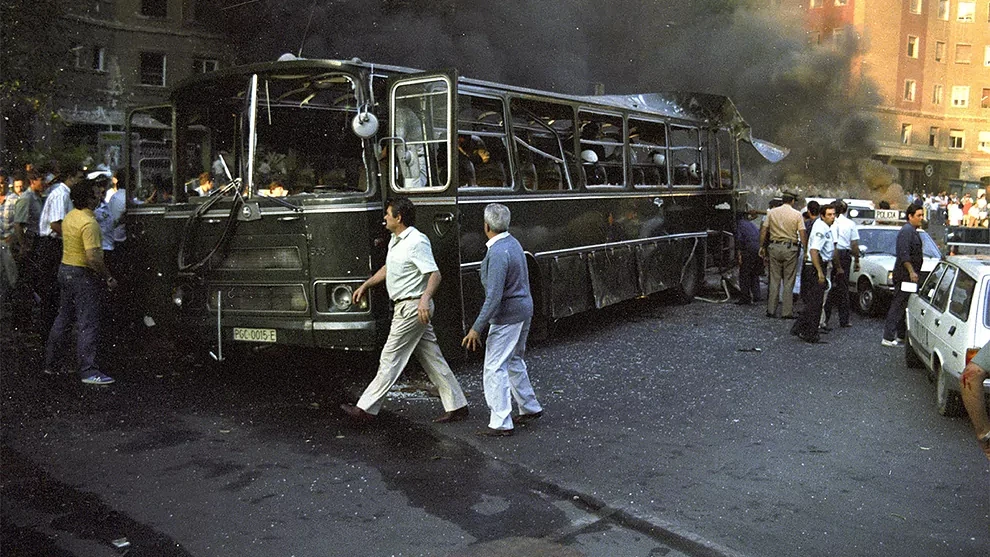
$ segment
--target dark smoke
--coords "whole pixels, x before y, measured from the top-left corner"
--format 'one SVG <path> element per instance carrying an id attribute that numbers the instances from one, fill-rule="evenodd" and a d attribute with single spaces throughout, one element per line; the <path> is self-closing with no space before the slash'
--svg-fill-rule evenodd
<path id="1" fill-rule="evenodd" d="M 273 59 L 283 52 L 302 52 L 304 57 L 350 58 L 427 69 L 453 67 L 470 77 L 574 94 L 591 94 L 596 83 L 603 84 L 607 93 L 683 90 L 723 94 L 732 98 L 754 129 L 754 135 L 792 148 L 791 156 L 761 175 L 763 179 L 806 186 L 860 182 L 859 160 L 870 155 L 876 123 L 860 116 L 853 106 L 874 101 L 870 82 L 854 82 L 850 69 L 859 44 L 853 36 L 832 48 L 810 48 L 798 13 L 785 13 L 779 8 L 760 8 L 760 0 L 669 0 L 662 2 L 615 0 L 609 2 L 505 0 L 496 2 L 401 0 L 300 1 L 259 3 L 236 9 L 241 20 L 260 24 L 242 26 L 262 30 L 245 42 L 252 59 Z"/>

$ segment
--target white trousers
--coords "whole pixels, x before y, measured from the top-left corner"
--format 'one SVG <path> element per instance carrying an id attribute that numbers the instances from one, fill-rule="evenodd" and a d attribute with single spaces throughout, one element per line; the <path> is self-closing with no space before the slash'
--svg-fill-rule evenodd
<path id="1" fill-rule="evenodd" d="M 395 303 L 389 335 L 383 349 L 377 374 L 359 399 L 357 406 L 372 415 L 377 415 L 388 392 L 395 383 L 411 357 L 414 353 L 433 384 L 437 386 L 444 409 L 450 411 L 466 406 L 466 399 L 458 382 L 444 358 L 439 347 L 432 323 L 424 324 L 420 323 L 418 317 L 418 299 Z M 431 319 L 434 311 L 434 305 L 431 300 L 430 309 Z"/>
<path id="2" fill-rule="evenodd" d="M 516 400 L 521 415 L 541 412 L 542 408 L 536 398 L 528 377 L 527 368 L 524 359 L 526 343 L 530 326 L 530 319 L 526 321 L 512 324 L 491 324 L 487 339 L 484 367 L 483 380 L 486 401 L 490 409 L 489 428 L 500 430 L 513 429 L 511 398 Z"/>

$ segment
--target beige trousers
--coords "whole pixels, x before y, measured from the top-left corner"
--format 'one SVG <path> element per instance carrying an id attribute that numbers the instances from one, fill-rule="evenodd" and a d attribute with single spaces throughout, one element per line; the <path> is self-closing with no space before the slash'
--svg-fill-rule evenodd
<path id="1" fill-rule="evenodd" d="M 781 316 L 793 316 L 793 289 L 796 278 L 799 248 L 797 243 L 791 244 L 782 244 L 770 243 L 767 251 L 768 257 L 768 270 L 769 280 L 767 313 L 774 315 L 776 311 L 778 302 L 778 295 L 782 300 Z"/>
<path id="2" fill-rule="evenodd" d="M 450 411 L 466 406 L 466 400 L 460 385 L 442 355 L 431 323 L 425 324 L 420 323 L 418 317 L 418 300 L 407 300 L 395 304 L 389 335 L 383 349 L 377 374 L 359 399 L 357 406 L 372 415 L 377 415 L 387 393 L 397 380 L 410 358 L 414 354 L 433 384 L 437 386 L 444 409 Z M 431 318 L 434 311 L 434 305 L 431 300 L 430 309 Z"/>

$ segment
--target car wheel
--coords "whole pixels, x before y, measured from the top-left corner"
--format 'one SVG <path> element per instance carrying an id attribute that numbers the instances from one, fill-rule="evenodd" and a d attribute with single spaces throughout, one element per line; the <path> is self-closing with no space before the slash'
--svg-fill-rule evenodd
<path id="1" fill-rule="evenodd" d="M 959 392 L 952 391 L 949 387 L 949 381 L 952 380 L 950 375 L 939 366 L 936 371 L 936 403 L 937 409 L 940 415 L 948 417 L 953 417 L 961 415 L 962 411 L 962 406 Z"/>
<path id="2" fill-rule="evenodd" d="M 864 315 L 871 316 L 875 315 L 877 310 L 877 305 L 876 294 L 872 286 L 869 282 L 864 280 L 859 282 L 857 286 L 857 302 L 856 306 L 860 313 Z"/>
<path id="3" fill-rule="evenodd" d="M 914 369 L 919 369 L 925 367 L 923 360 L 918 355 L 915 351 L 911 343 L 910 334 L 905 336 L 905 360 L 907 367 Z"/>

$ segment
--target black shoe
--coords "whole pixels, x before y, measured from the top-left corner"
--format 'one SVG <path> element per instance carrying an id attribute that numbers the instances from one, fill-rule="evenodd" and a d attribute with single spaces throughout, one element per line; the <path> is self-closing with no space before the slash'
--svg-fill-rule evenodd
<path id="1" fill-rule="evenodd" d="M 784 316 L 781 316 L 781 319 L 785 319 L 789 320 L 796 319 L 796 316 L 792 315 L 788 315 Z"/>
<path id="2" fill-rule="evenodd" d="M 363 424 L 367 424 L 375 420 L 375 416 L 354 405 L 348 404 L 341 404 L 340 407 L 351 419 L 357 423 Z"/>
<path id="3" fill-rule="evenodd" d="M 468 406 L 463 406 L 463 407 L 447 412 L 433 420 L 434 423 L 447 423 L 459 421 L 466 419 L 469 415 Z"/>
<path id="4" fill-rule="evenodd" d="M 524 425 L 529 422 L 536 420 L 542 417 L 543 412 L 542 410 L 534 413 L 526 414 L 522 414 L 517 416 L 513 416 L 512 420 L 514 424 Z"/>
<path id="5" fill-rule="evenodd" d="M 827 334 L 832 331 L 833 331 L 833 327 L 824 326 L 819 327 L 819 329 L 821 333 Z"/>
<path id="6" fill-rule="evenodd" d="M 797 336 L 802 340 L 811 344 L 820 344 L 818 343 L 824 344 L 825 342 L 821 340 L 818 335 L 808 335 L 802 334 Z"/>
<path id="7" fill-rule="evenodd" d="M 775 315 L 771 313 L 767 312 L 766 315 L 767 318 L 775 318 Z"/>
<path id="8" fill-rule="evenodd" d="M 515 433 L 513 429 L 497 429 L 485 428 L 485 429 L 477 431 L 476 435 L 484 437 L 506 437 L 511 436 Z"/>
<path id="9" fill-rule="evenodd" d="M 849 323 L 843 323 L 845 324 L 840 324 L 840 327 L 843 328 L 851 328 L 853 324 Z"/>

